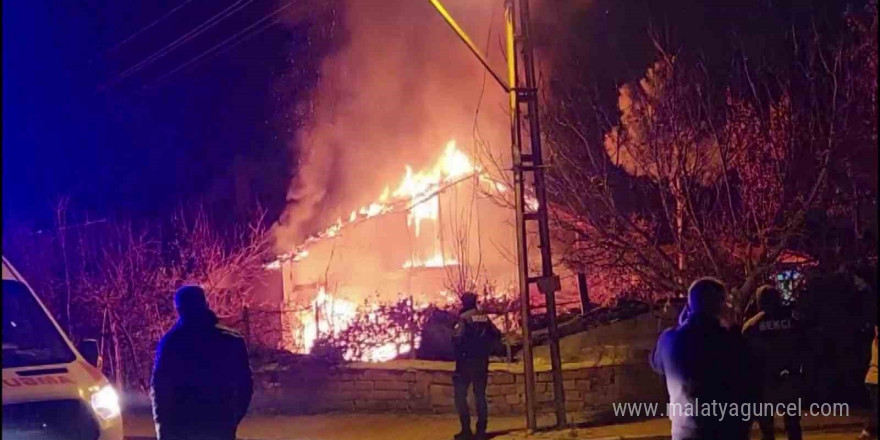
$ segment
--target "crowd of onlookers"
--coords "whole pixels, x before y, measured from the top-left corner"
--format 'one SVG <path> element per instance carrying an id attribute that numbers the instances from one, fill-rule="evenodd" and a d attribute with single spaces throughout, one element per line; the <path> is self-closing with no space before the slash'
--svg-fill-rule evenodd
<path id="1" fill-rule="evenodd" d="M 684 411 L 670 412 L 673 440 L 714 439 L 747 439 L 753 423 L 757 421 L 764 440 L 775 439 L 774 415 L 782 416 L 788 440 L 801 440 L 800 411 L 780 411 L 800 402 L 803 390 L 804 358 L 807 345 L 800 322 L 784 304 L 779 290 L 772 286 L 763 286 L 756 291 L 759 312 L 746 321 L 742 328 L 723 325 L 721 318 L 727 297 L 726 287 L 718 279 L 708 277 L 699 279 L 690 286 L 686 305 L 680 315 L 678 325 L 662 332 L 651 356 L 652 369 L 665 376 L 671 408 L 691 408 L 690 412 Z M 865 381 L 871 401 L 872 409 L 860 438 L 876 438 L 877 414 L 877 328 L 875 324 L 872 355 Z M 749 403 L 756 411 L 747 414 L 719 414 L 717 410 L 703 411 L 715 406 L 730 408 L 731 404 L 741 408 Z"/>
<path id="2" fill-rule="evenodd" d="M 765 411 L 768 404 L 774 408 L 788 408 L 802 399 L 805 348 L 807 344 L 801 324 L 783 302 L 779 291 L 773 286 L 761 286 L 756 293 L 758 312 L 741 327 L 723 325 L 721 319 L 727 299 L 726 287 L 718 279 L 706 277 L 696 280 L 688 289 L 687 302 L 679 317 L 677 325 L 662 332 L 650 359 L 652 368 L 665 377 L 671 407 L 691 409 L 670 413 L 673 440 L 747 440 L 753 423 L 757 422 L 764 440 L 775 438 L 774 415 L 782 416 L 788 440 L 802 439 L 800 414 L 792 411 Z M 151 390 L 155 423 L 160 440 L 177 439 L 219 439 L 234 440 L 237 427 L 247 411 L 253 390 L 253 383 L 244 339 L 237 333 L 219 325 L 217 317 L 209 308 L 203 290 L 196 286 L 184 286 L 174 296 L 179 319 L 160 341 L 156 354 Z M 486 439 L 487 416 L 486 393 L 489 353 L 501 334 L 484 312 L 478 309 L 476 295 L 467 293 L 462 296 L 462 310 L 456 320 L 452 336 L 455 349 L 456 367 L 454 378 L 456 407 L 460 416 L 462 429 L 455 439 Z M 877 433 L 877 328 L 875 324 L 871 358 L 865 379 L 872 409 L 865 421 L 861 439 L 875 438 Z M 717 413 L 718 404 L 726 406 L 750 404 L 765 410 L 738 414 Z M 477 409 L 477 430 L 472 434 L 466 394 L 472 386 Z M 715 409 L 707 412 L 707 404 Z"/>

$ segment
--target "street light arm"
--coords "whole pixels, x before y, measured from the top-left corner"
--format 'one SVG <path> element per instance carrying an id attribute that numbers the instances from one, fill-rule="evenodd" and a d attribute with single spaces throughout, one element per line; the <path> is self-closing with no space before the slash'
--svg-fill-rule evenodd
<path id="1" fill-rule="evenodd" d="M 439 0 L 429 0 L 430 2 L 459 37 L 479 60 L 499 85 L 508 93 L 512 90 L 510 87 L 490 66 L 486 57 L 480 51 L 470 38 L 452 17 Z"/>

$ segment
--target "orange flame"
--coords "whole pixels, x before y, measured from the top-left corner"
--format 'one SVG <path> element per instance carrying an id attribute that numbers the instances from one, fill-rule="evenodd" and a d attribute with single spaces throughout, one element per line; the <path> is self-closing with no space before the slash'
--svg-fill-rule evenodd
<path id="1" fill-rule="evenodd" d="M 301 325 L 300 334 L 303 344 L 303 351 L 307 353 L 311 350 L 319 336 L 329 334 L 336 336 L 349 327 L 358 312 L 357 306 L 352 302 L 330 295 L 322 285 L 317 296 L 311 303 L 312 308 L 300 314 Z M 357 360 L 371 362 L 384 362 L 395 358 L 412 350 L 410 342 L 403 334 L 400 340 L 384 343 L 366 352 L 362 359 L 353 359 L 351 353 L 343 353 L 344 357 L 348 360 Z M 423 309 L 427 305 L 419 304 L 413 304 L 416 309 Z M 371 318 L 377 318 L 371 313 Z"/>
<path id="2" fill-rule="evenodd" d="M 458 149 L 455 140 L 450 140 L 446 145 L 443 152 L 434 165 L 416 173 L 410 165 L 405 166 L 405 174 L 394 190 L 386 186 L 375 202 L 352 211 L 345 222 L 342 218 L 337 219 L 330 227 L 307 240 L 305 244 L 323 237 L 336 237 L 346 225 L 362 219 L 375 217 L 393 211 L 397 205 L 405 205 L 408 211 L 407 222 L 417 236 L 421 235 L 421 224 L 425 221 L 436 221 L 439 213 L 439 201 L 436 194 L 443 186 L 475 173 L 480 173 L 480 168 L 474 165 L 468 155 Z M 479 180 L 490 183 L 498 192 L 504 192 L 506 187 L 481 174 Z M 294 262 L 303 259 L 308 254 L 301 249 L 295 253 Z"/>
<path id="3" fill-rule="evenodd" d="M 353 303 L 327 294 L 326 289 L 321 286 L 316 297 L 311 303 L 311 309 L 300 314 L 300 319 L 302 323 L 301 335 L 304 352 L 308 353 L 314 345 L 315 341 L 320 334 L 330 333 L 336 336 L 347 327 L 356 314 L 357 306 Z"/>
<path id="4" fill-rule="evenodd" d="M 424 260 L 414 257 L 410 260 L 404 263 L 404 268 L 425 267 L 431 268 L 432 267 L 440 267 L 453 266 L 458 264 L 458 262 L 451 258 L 445 258 L 441 252 L 437 252 L 429 258 Z"/>
<path id="5" fill-rule="evenodd" d="M 509 187 L 484 173 L 472 161 L 470 157 L 458 148 L 454 140 L 450 140 L 436 162 L 429 167 L 416 172 L 411 165 L 405 166 L 405 173 L 396 186 L 385 186 L 377 200 L 370 204 L 351 211 L 346 219 L 340 218 L 322 232 L 309 238 L 298 249 L 281 258 L 298 262 L 309 256 L 308 246 L 319 240 L 338 236 L 349 224 L 403 209 L 407 210 L 407 223 L 416 237 L 421 235 L 425 221 L 437 227 L 440 211 L 440 194 L 444 188 L 471 176 L 476 177 L 481 185 L 500 194 L 508 191 Z M 331 295 L 322 285 L 310 307 L 300 315 L 301 328 L 297 332 L 297 339 L 301 340 L 303 352 L 310 352 L 318 336 L 331 334 L 335 336 L 347 328 L 359 312 L 356 303 Z M 435 241 L 428 240 L 430 248 L 423 250 L 403 263 L 403 269 L 424 268 L 439 268 L 460 264 L 455 259 L 445 255 L 438 237 Z M 412 350 L 411 341 L 401 340 L 383 344 L 365 354 L 361 360 L 376 362 L 388 360 Z M 456 301 L 452 296 L 445 295 L 447 302 Z M 530 208 L 537 208 L 534 203 L 530 203 Z"/>

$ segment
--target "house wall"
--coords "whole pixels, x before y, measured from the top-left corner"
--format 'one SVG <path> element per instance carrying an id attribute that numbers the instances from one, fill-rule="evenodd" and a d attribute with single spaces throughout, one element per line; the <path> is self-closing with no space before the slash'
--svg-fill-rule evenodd
<path id="1" fill-rule="evenodd" d="M 360 304 L 367 297 L 378 297 L 384 300 L 394 300 L 401 294 L 414 297 L 417 302 L 438 303 L 446 301 L 441 292 L 449 289 L 449 280 L 456 277 L 457 267 L 404 267 L 408 260 L 423 261 L 438 254 L 441 249 L 445 261 L 454 261 L 469 268 L 471 276 L 476 275 L 482 284 L 489 282 L 497 291 L 513 293 L 517 291 L 516 243 L 513 222 L 513 211 L 473 191 L 470 179 L 447 188 L 438 195 L 438 220 L 423 220 L 417 225 L 408 218 L 409 211 L 403 209 L 344 225 L 335 236 L 322 238 L 307 245 L 308 255 L 297 261 L 287 260 L 282 264 L 285 300 L 295 302 L 309 301 L 316 296 L 319 287 L 323 286 L 336 297 Z M 562 290 L 557 296 L 557 302 L 574 303 L 579 299 L 575 275 L 558 264 L 555 270 L 562 280 Z M 529 236 L 529 258 L 532 274 L 539 273 L 540 254 L 535 233 Z M 533 305 L 543 305 L 543 297 L 535 287 L 531 293 Z"/>

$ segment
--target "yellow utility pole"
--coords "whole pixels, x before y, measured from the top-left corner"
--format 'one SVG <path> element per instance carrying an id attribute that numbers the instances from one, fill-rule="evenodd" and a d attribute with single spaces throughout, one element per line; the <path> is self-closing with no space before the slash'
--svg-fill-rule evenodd
<path id="1" fill-rule="evenodd" d="M 530 299 L 530 285 L 534 283 L 545 297 L 548 320 L 548 328 L 556 419 L 558 427 L 567 425 L 555 301 L 555 293 L 560 287 L 559 278 L 553 273 L 543 160 L 541 145 L 537 90 L 533 50 L 530 39 L 529 0 L 519 0 L 519 22 L 518 27 L 515 0 L 505 0 L 505 27 L 507 66 L 507 83 L 491 68 L 486 58 L 438 0 L 429 1 L 498 83 L 509 95 L 511 130 L 511 147 L 514 177 L 519 286 L 521 303 L 524 371 L 527 425 L 529 429 L 536 429 L 536 415 L 535 376 L 529 325 L 531 312 Z M 541 274 L 536 276 L 529 275 L 527 221 L 536 221 L 541 255 Z M 538 203 L 535 212 L 525 212 L 525 173 L 532 173 L 534 196 Z M 528 149 L 523 148 L 523 124 L 528 124 Z M 518 80 L 521 67 L 524 79 L 523 84 Z M 524 103 L 526 108 L 524 116 L 521 107 Z M 522 66 L 517 62 L 522 57 Z"/>

